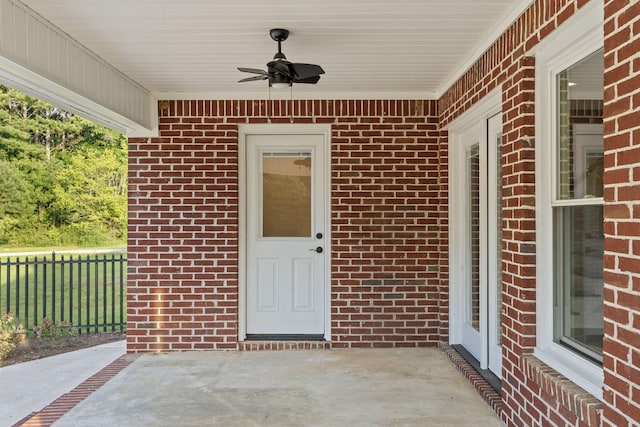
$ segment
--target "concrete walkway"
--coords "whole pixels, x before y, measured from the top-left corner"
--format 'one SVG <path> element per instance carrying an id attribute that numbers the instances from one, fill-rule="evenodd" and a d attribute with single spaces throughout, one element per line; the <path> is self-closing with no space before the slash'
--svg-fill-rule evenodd
<path id="1" fill-rule="evenodd" d="M 111 343 L 23 363 L 7 366 L 0 368 L 0 427 L 11 426 L 33 412 L 38 411 L 60 396 L 70 391 L 88 378 L 125 353 L 125 340 Z"/>
<path id="2" fill-rule="evenodd" d="M 432 349 L 374 349 L 237 352 L 193 352 L 141 356 L 103 386 L 60 418 L 54 426 L 326 426 L 499 426 L 498 418 L 440 350 Z"/>

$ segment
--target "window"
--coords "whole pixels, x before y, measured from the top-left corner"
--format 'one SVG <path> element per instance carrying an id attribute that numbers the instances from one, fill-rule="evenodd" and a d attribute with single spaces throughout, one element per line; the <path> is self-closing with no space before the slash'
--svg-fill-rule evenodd
<path id="1" fill-rule="evenodd" d="M 603 281 L 603 249 L 604 245 L 603 222 L 603 98 L 604 58 L 602 34 L 603 4 L 597 0 L 582 9 L 536 51 L 536 191 L 537 251 L 537 329 L 535 356 L 597 397 L 602 397 Z"/>
<path id="2" fill-rule="evenodd" d="M 602 312 L 603 296 L 603 247 L 604 243 L 603 226 L 603 144 L 602 127 L 604 59 L 603 48 L 556 74 L 556 133 L 555 148 L 556 160 L 555 177 L 556 183 L 555 194 L 552 199 L 554 246 L 554 341 L 566 346 L 580 354 L 602 362 L 603 316 Z"/>

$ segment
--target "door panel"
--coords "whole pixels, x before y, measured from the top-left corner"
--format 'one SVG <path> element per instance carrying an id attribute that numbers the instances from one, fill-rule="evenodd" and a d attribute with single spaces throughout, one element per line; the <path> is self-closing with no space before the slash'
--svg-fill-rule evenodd
<path id="1" fill-rule="evenodd" d="M 499 114 L 467 127 L 452 138 L 456 145 L 452 151 L 459 172 L 451 177 L 453 194 L 451 199 L 453 233 L 451 254 L 453 262 L 452 285 L 459 289 L 458 313 L 454 313 L 454 335 L 470 354 L 477 359 L 482 369 L 489 369 L 500 378 L 502 365 L 501 344 L 501 260 L 502 228 L 501 211 L 502 207 L 501 182 L 501 118 Z"/>
<path id="2" fill-rule="evenodd" d="M 293 259 L 293 311 L 314 311 L 314 297 L 313 286 L 314 281 L 313 274 L 313 261 L 308 259 Z"/>
<path id="3" fill-rule="evenodd" d="M 274 312 L 278 311 L 278 289 L 278 260 L 274 258 L 259 258 L 256 263 L 258 270 L 256 287 L 257 295 L 257 310 L 263 312 Z"/>
<path id="4" fill-rule="evenodd" d="M 246 135 L 247 208 L 246 309 L 246 334 L 323 334 L 325 322 L 325 272 L 326 252 L 315 250 L 324 246 L 324 237 L 326 233 L 325 214 L 326 192 L 324 188 L 324 135 Z"/>

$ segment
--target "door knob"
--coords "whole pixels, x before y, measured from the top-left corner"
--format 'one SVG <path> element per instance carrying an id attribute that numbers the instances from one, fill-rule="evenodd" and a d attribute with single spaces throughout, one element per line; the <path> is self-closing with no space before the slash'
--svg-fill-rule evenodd
<path id="1" fill-rule="evenodd" d="M 310 251 L 313 251 L 317 253 L 321 253 L 323 252 L 323 248 L 319 246 L 318 247 L 310 249 Z"/>

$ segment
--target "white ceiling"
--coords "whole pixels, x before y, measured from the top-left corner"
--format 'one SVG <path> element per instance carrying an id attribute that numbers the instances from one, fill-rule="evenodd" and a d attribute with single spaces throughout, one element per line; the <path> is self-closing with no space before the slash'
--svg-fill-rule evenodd
<path id="1" fill-rule="evenodd" d="M 271 0 L 22 0 L 29 7 L 160 98 L 264 98 L 268 96 L 267 81 L 236 83 L 240 79 L 251 75 L 236 71 L 238 66 L 264 69 L 277 50 L 277 45 L 269 36 L 270 28 L 285 28 L 292 31 L 282 50 L 290 61 L 320 64 L 326 72 L 317 85 L 294 85 L 294 97 L 318 98 L 437 98 L 532 1 L 524 0 Z"/>

